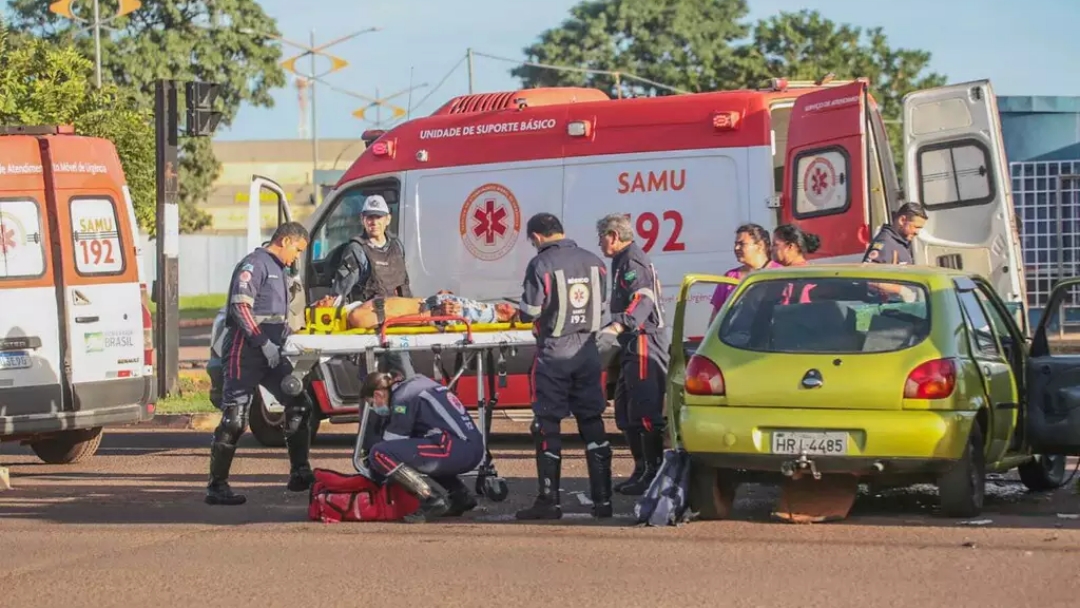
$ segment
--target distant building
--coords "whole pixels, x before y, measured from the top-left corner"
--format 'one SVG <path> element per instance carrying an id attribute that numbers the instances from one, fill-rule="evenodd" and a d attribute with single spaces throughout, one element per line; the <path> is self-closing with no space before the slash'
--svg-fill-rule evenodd
<path id="1" fill-rule="evenodd" d="M 363 151 L 366 145 L 358 138 L 318 140 L 319 163 L 313 179 L 313 153 L 311 140 L 214 141 L 213 148 L 216 156 L 221 165 L 221 172 L 205 202 L 200 207 L 213 216 L 213 224 L 202 234 L 242 234 L 246 231 L 249 185 L 253 174 L 265 176 L 279 183 L 287 194 L 294 219 L 304 219 L 315 209 L 314 182 L 320 186 L 325 194 Z M 270 228 L 276 224 L 276 211 L 273 200 L 264 196 L 262 211 L 264 227 Z"/>
<path id="2" fill-rule="evenodd" d="M 1040 310 L 1045 308 L 1050 291 L 1057 279 L 1077 276 L 1080 263 L 1080 97 L 1040 96 L 999 96 L 998 107 L 1002 125 L 1004 145 L 1010 167 L 1014 205 L 1019 220 L 1029 304 L 1036 319 Z M 1066 316 L 1071 321 L 1080 321 L 1080 311 L 1067 304 Z"/>

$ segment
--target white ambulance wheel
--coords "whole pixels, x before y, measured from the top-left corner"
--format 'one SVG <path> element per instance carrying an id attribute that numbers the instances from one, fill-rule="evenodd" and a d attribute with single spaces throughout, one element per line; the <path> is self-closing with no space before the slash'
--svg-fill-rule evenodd
<path id="1" fill-rule="evenodd" d="M 41 460 L 48 464 L 71 464 L 83 461 L 93 456 L 99 447 L 103 435 L 101 426 L 95 428 L 61 432 L 49 438 L 31 442 L 30 447 Z"/>

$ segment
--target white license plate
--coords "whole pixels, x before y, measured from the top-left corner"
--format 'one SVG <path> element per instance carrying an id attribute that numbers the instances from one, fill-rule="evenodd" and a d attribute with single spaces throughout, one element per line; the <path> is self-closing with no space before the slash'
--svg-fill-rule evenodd
<path id="1" fill-rule="evenodd" d="M 0 353 L 0 370 L 21 369 L 30 368 L 32 364 L 30 356 L 24 352 L 16 352 L 12 353 Z"/>
<path id="2" fill-rule="evenodd" d="M 807 432 L 777 431 L 772 433 L 772 453 L 799 455 L 805 453 L 809 455 L 847 455 L 848 433 L 828 432 Z"/>

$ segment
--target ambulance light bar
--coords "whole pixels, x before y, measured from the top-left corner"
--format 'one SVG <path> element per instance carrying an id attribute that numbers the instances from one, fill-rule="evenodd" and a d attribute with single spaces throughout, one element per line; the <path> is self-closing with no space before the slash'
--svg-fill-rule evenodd
<path id="1" fill-rule="evenodd" d="M 40 126 L 18 125 L 9 125 L 7 126 L 0 126 L 0 135 L 72 135 L 76 133 L 73 125 Z"/>

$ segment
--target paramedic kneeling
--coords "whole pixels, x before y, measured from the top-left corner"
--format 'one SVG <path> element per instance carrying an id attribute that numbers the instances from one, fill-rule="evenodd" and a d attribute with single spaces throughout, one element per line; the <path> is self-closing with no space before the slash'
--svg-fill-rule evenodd
<path id="1" fill-rule="evenodd" d="M 660 283 L 650 258 L 634 241 L 634 231 L 629 219 L 621 214 L 611 214 L 598 221 L 597 228 L 600 248 L 604 256 L 612 259 L 611 323 L 599 333 L 598 340 L 602 350 L 616 342 L 619 346 L 620 365 L 615 398 L 615 414 L 617 427 L 625 433 L 634 461 L 634 469 L 629 479 L 617 485 L 614 490 L 627 495 L 641 495 L 647 490 L 663 462 L 665 422 L 663 408 L 670 341 L 666 333 L 660 301 Z"/>
<path id="2" fill-rule="evenodd" d="M 287 321 L 288 289 L 286 269 L 308 245 L 309 234 L 302 224 L 290 221 L 278 227 L 267 247 L 261 247 L 244 257 L 233 271 L 227 302 L 228 309 L 223 347 L 224 380 L 220 406 L 222 418 L 213 435 L 209 480 L 205 502 L 214 505 L 239 505 L 245 502 L 245 496 L 233 493 L 227 481 L 238 441 L 245 430 L 254 393 L 261 383 L 285 408 L 284 432 L 291 468 L 287 489 L 296 492 L 308 490 L 315 479 L 309 465 L 311 405 L 305 396 L 290 397 L 282 390 L 281 382 L 290 372 L 289 365 L 281 359 L 280 349 L 289 333 Z"/>
<path id="3" fill-rule="evenodd" d="M 369 465 L 372 471 L 401 486 L 420 500 L 420 510 L 408 519 L 412 521 L 425 521 L 444 515 L 458 516 L 476 507 L 476 501 L 458 475 L 471 471 L 480 463 L 484 455 L 483 439 L 477 427 L 459 399 L 444 386 L 422 375 L 415 375 L 404 381 L 397 375 L 375 372 L 367 375 L 361 389 L 361 400 L 373 400 L 375 412 L 387 419 L 383 428 L 382 441 L 376 443 L 369 449 Z M 434 480 L 435 484 L 429 483 L 427 476 Z M 449 504 L 444 491 L 449 492 Z"/>
<path id="4" fill-rule="evenodd" d="M 562 516 L 559 493 L 561 466 L 561 421 L 572 413 L 576 419 L 580 436 L 586 444 L 586 459 L 594 517 L 611 517 L 611 451 L 601 416 L 607 405 L 602 385 L 602 364 L 595 333 L 600 329 L 602 312 L 607 300 L 606 268 L 603 261 L 564 236 L 561 221 L 550 213 L 539 213 L 528 220 L 526 228 L 529 241 L 539 251 L 527 266 L 519 309 L 523 322 L 533 321 L 537 340 L 537 352 L 531 376 L 534 418 L 530 429 L 535 445 L 539 490 L 533 506 L 517 512 L 516 517 L 521 520 L 558 519 Z"/>

